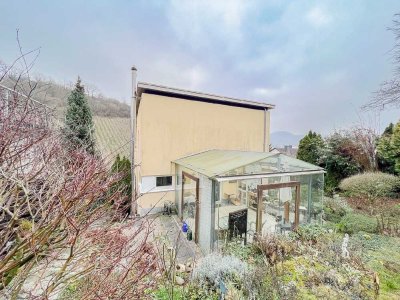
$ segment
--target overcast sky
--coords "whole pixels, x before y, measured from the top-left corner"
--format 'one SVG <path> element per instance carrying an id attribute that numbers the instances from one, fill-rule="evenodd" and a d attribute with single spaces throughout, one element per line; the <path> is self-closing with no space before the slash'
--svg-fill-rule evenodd
<path id="1" fill-rule="evenodd" d="M 249 0 L 165 1 L 17 1 L 0 0 L 0 59 L 9 64 L 17 57 L 16 28 L 20 29 L 20 38 L 25 51 L 41 46 L 41 53 L 33 70 L 61 82 L 74 81 L 78 74 L 87 82 L 95 85 L 106 95 L 128 102 L 130 93 L 130 66 L 137 65 L 139 80 L 171 86 L 272 103 L 277 107 L 271 114 L 271 131 L 283 130 L 301 134 L 311 129 L 324 134 L 357 123 L 360 119 L 381 129 L 388 123 L 399 119 L 400 109 L 367 115 L 359 112 L 360 106 L 368 101 L 381 82 L 392 77 L 393 67 L 389 51 L 394 45 L 394 35 L 386 29 L 392 24 L 393 15 L 400 11 L 400 1 L 253 1 Z"/>

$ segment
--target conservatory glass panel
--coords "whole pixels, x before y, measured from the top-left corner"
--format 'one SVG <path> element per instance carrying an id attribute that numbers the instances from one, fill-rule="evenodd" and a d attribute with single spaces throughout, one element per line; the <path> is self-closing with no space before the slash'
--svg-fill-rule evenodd
<path id="1" fill-rule="evenodd" d="M 267 174 L 288 172 L 314 171 L 312 170 L 322 170 L 322 168 L 294 158 L 281 154 L 275 154 L 266 158 L 226 172 L 219 175 L 224 176 L 246 175 L 255 174 Z"/>
<path id="2" fill-rule="evenodd" d="M 182 210 L 182 220 L 188 225 L 194 236 L 196 232 L 196 206 L 198 203 L 198 199 L 196 199 L 197 184 L 196 181 L 188 177 L 185 176 L 182 178 L 183 182 L 183 198 L 182 205 L 183 203 Z"/>
<path id="3" fill-rule="evenodd" d="M 263 235 L 277 232 L 282 233 L 293 229 L 295 222 L 295 199 L 296 191 L 295 187 L 287 187 L 283 188 L 280 188 L 264 190 L 262 194 L 262 218 L 261 222 L 262 226 L 262 233 Z"/>
<path id="4" fill-rule="evenodd" d="M 324 186 L 324 175 L 322 174 L 315 174 L 310 176 L 312 180 L 311 183 L 311 198 L 312 200 L 310 204 L 310 222 L 315 223 L 321 223 L 322 219 L 323 204 Z"/>
<path id="5" fill-rule="evenodd" d="M 257 185 L 262 183 L 260 179 L 243 181 L 238 180 L 223 182 L 221 183 L 220 192 L 220 200 L 216 202 L 215 209 L 215 223 L 216 237 L 220 242 L 225 242 L 234 238 L 240 238 L 247 242 L 251 242 L 255 233 L 256 229 L 257 195 Z M 246 216 L 238 221 L 234 219 L 239 213 L 245 211 Z M 236 223 L 244 221 L 245 223 L 240 226 Z"/>
<path id="6" fill-rule="evenodd" d="M 290 176 L 290 180 L 292 181 L 296 181 L 300 183 L 300 194 L 299 215 L 299 224 L 304 224 L 308 222 L 309 220 L 309 204 L 312 200 L 310 190 L 310 185 L 311 175 L 299 175 L 297 176 Z"/>

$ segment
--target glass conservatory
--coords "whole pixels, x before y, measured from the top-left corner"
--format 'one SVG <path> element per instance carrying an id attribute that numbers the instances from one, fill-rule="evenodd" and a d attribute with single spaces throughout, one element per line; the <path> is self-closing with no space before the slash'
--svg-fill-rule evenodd
<path id="1" fill-rule="evenodd" d="M 277 152 L 257 152 L 210 150 L 201 153 L 185 157 L 174 161 L 176 173 L 176 195 L 175 199 L 179 216 L 189 227 L 196 242 L 204 252 L 208 252 L 219 247 L 232 238 L 242 239 L 244 243 L 252 242 L 255 236 L 270 233 L 276 233 L 283 234 L 295 229 L 299 224 L 321 222 L 324 176 L 324 170 L 319 167 Z"/>

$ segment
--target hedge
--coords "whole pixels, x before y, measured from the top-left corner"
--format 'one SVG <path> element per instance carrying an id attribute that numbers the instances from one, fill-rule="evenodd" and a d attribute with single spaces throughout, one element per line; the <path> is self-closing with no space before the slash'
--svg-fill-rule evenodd
<path id="1" fill-rule="evenodd" d="M 367 199 L 373 200 L 377 198 L 384 197 L 394 198 L 399 196 L 400 186 L 400 181 L 399 177 L 389 174 L 377 172 L 373 173 L 365 173 L 352 176 L 345 179 L 340 183 L 339 188 L 343 191 L 345 196 L 352 197 L 369 198 Z"/>

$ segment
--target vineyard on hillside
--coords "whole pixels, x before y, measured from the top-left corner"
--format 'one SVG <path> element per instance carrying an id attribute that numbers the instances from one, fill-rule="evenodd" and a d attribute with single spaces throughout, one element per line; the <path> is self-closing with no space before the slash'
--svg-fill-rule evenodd
<path id="1" fill-rule="evenodd" d="M 96 146 L 103 157 L 110 156 L 110 159 L 118 154 L 122 156 L 130 157 L 130 147 L 129 143 L 130 137 L 130 112 L 128 104 L 120 102 L 116 99 L 108 98 L 100 95 L 94 96 L 86 90 L 87 94 L 86 96 L 90 108 L 92 112 L 95 129 Z M 33 81 L 31 79 L 31 84 L 35 85 L 35 89 L 32 94 L 32 98 L 37 100 L 38 102 L 47 106 L 53 111 L 57 126 L 63 127 L 67 105 L 67 99 L 71 92 L 72 85 L 66 86 L 50 80 L 39 80 Z M 28 78 L 23 77 L 21 78 L 10 75 L 2 80 L 3 89 L 12 88 L 18 80 L 18 86 L 22 94 L 27 93 L 30 87 Z"/>
<path id="2" fill-rule="evenodd" d="M 111 117 L 107 117 L 93 116 L 95 127 L 95 132 L 97 147 L 101 152 L 103 156 L 110 155 L 114 156 L 119 153 L 121 156 L 125 156 L 129 158 L 130 148 L 129 142 L 130 138 L 130 118 Z"/>

